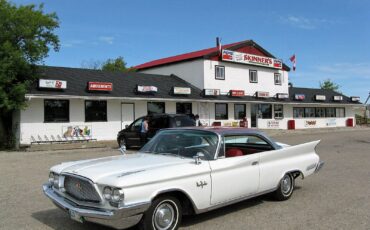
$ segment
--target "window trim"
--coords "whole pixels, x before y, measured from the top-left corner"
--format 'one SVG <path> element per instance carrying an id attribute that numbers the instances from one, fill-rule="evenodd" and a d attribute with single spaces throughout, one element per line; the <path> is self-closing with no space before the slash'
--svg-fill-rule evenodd
<path id="1" fill-rule="evenodd" d="M 277 85 L 282 85 L 282 77 L 281 73 L 274 73 L 274 84 Z M 279 83 L 276 82 L 276 77 L 279 76 Z"/>
<path id="2" fill-rule="evenodd" d="M 107 122 L 108 120 L 108 104 L 107 100 L 85 100 L 84 103 L 85 122 Z M 86 112 L 86 103 L 91 101 L 104 101 L 106 104 L 106 116 L 105 120 L 87 120 L 86 117 L 87 119 Z"/>
<path id="3" fill-rule="evenodd" d="M 218 80 L 225 80 L 226 76 L 225 66 L 219 65 L 215 65 L 215 79 Z M 222 68 L 223 70 L 223 78 L 218 78 L 217 75 L 217 70 L 218 68 Z"/>
<path id="4" fill-rule="evenodd" d="M 62 99 L 44 99 L 44 108 L 43 106 L 44 112 L 44 123 L 69 123 L 70 121 L 70 100 Z M 46 101 L 66 101 L 67 103 L 68 111 L 67 115 L 68 114 L 67 120 L 63 121 L 46 121 L 46 111 L 45 109 Z"/>
<path id="5" fill-rule="evenodd" d="M 284 118 L 284 105 L 282 104 L 274 104 L 273 109 L 274 113 L 273 111 L 274 115 L 274 119 L 279 120 L 285 119 Z M 277 106 L 278 105 L 282 107 L 282 113 L 281 111 L 282 115 L 281 117 L 277 117 L 275 111 L 275 106 Z"/>
<path id="6" fill-rule="evenodd" d="M 215 116 L 215 120 L 228 120 L 229 118 L 229 113 L 228 115 L 229 112 L 228 107 L 228 103 L 215 103 Z M 226 105 L 226 118 L 221 119 L 216 117 L 216 108 L 217 106 L 216 105 L 219 105 L 222 104 Z"/>
<path id="7" fill-rule="evenodd" d="M 249 82 L 252 83 L 258 83 L 258 71 L 256 70 L 251 70 L 250 68 L 249 73 Z M 256 81 L 252 81 L 251 77 L 251 73 L 254 72 L 256 73 Z"/>

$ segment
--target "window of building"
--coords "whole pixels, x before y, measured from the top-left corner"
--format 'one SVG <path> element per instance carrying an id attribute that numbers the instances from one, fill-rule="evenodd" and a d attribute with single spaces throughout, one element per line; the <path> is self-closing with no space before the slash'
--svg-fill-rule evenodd
<path id="1" fill-rule="evenodd" d="M 345 108 L 336 108 L 336 117 L 345 117 Z"/>
<path id="2" fill-rule="evenodd" d="M 260 118 L 265 119 L 271 119 L 272 117 L 272 105 L 270 104 L 260 104 Z"/>
<path id="3" fill-rule="evenodd" d="M 258 79 L 257 70 L 250 70 L 249 73 L 249 79 L 251 83 L 258 83 Z"/>
<path id="4" fill-rule="evenodd" d="M 85 103 L 85 121 L 88 122 L 96 122 L 107 121 L 107 101 L 98 101 L 86 100 Z"/>
<path id="5" fill-rule="evenodd" d="M 304 116 L 304 108 L 300 108 L 294 107 L 293 110 L 293 117 L 296 118 L 303 118 Z"/>
<path id="6" fill-rule="evenodd" d="M 165 113 L 165 102 L 148 102 L 147 105 L 148 115 L 158 113 Z"/>
<path id="7" fill-rule="evenodd" d="M 234 107 L 234 119 L 242 119 L 246 117 L 246 105 L 244 104 L 235 104 Z"/>
<path id="8" fill-rule="evenodd" d="M 304 108 L 304 117 L 313 117 L 317 116 L 315 114 L 315 108 Z"/>
<path id="9" fill-rule="evenodd" d="M 215 79 L 220 80 L 225 80 L 225 66 L 221 66 L 217 65 L 215 67 Z"/>
<path id="10" fill-rule="evenodd" d="M 274 79 L 275 85 L 281 85 L 282 83 L 281 74 L 279 73 L 275 73 L 274 75 Z"/>
<path id="11" fill-rule="evenodd" d="M 188 114 L 188 115 L 192 114 L 192 103 L 176 103 L 176 113 L 179 114 Z"/>
<path id="12" fill-rule="evenodd" d="M 326 117 L 336 117 L 335 111 L 336 112 L 335 108 L 326 108 Z"/>
<path id="13" fill-rule="evenodd" d="M 321 107 L 317 108 L 316 109 L 316 117 L 325 117 L 325 108 L 319 108 Z"/>
<path id="14" fill-rule="evenodd" d="M 48 99 L 44 100 L 44 122 L 69 122 L 69 100 L 57 100 Z"/>
<path id="15" fill-rule="evenodd" d="M 283 111 L 283 105 L 279 104 L 275 104 L 274 107 L 274 118 L 276 119 L 280 119 L 284 118 Z"/>
<path id="16" fill-rule="evenodd" d="M 215 106 L 215 119 L 218 120 L 227 120 L 228 118 L 228 104 L 224 103 L 216 103 Z"/>

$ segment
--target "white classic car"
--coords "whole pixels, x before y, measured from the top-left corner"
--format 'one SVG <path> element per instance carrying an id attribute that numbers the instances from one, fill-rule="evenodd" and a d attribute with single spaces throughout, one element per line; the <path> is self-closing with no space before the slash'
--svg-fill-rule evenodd
<path id="1" fill-rule="evenodd" d="M 323 165 L 315 151 L 318 141 L 293 146 L 277 143 L 259 131 L 242 128 L 178 128 L 162 130 L 153 138 L 137 153 L 80 161 L 63 163 L 50 168 L 49 182 L 43 185 L 43 191 L 57 206 L 68 212 L 71 218 L 80 222 L 88 221 L 120 229 L 126 228 L 139 224 L 141 229 L 154 229 L 158 230 L 177 229 L 184 215 L 201 213 L 263 194 L 271 193 L 279 200 L 286 200 L 292 195 L 296 178 L 300 176 L 303 178 L 317 172 Z"/>

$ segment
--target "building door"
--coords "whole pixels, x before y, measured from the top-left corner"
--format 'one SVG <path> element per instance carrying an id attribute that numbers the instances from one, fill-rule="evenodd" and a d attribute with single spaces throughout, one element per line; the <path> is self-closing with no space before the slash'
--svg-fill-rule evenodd
<path id="1" fill-rule="evenodd" d="M 257 121 L 258 109 L 258 104 L 251 104 L 251 127 L 255 127 L 256 129 L 257 125 Z"/>
<path id="2" fill-rule="evenodd" d="M 133 122 L 135 118 L 134 108 L 134 104 L 132 103 L 122 103 L 121 106 L 121 129 L 123 129 L 127 126 L 131 124 Z"/>

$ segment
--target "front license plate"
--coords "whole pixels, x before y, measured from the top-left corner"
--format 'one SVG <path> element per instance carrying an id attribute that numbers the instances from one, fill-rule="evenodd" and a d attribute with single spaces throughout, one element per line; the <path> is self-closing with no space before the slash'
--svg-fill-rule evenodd
<path id="1" fill-rule="evenodd" d="M 69 214 L 71 219 L 81 223 L 83 223 L 83 217 L 81 216 L 76 212 L 72 210 L 69 210 Z"/>

